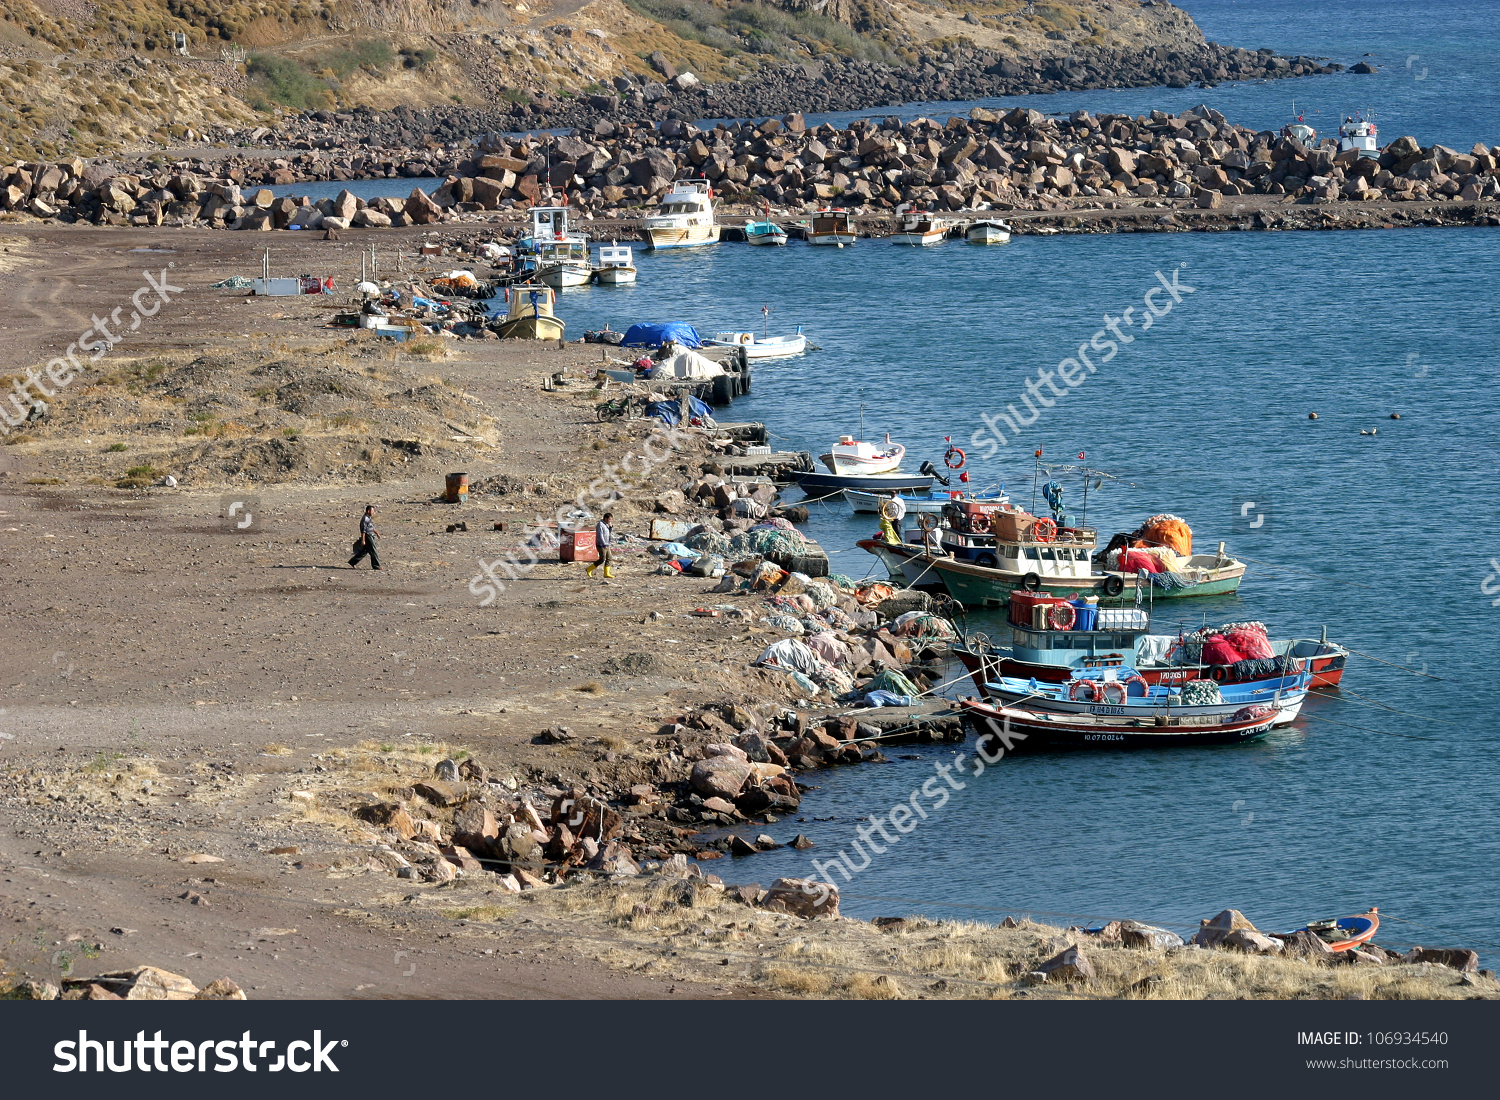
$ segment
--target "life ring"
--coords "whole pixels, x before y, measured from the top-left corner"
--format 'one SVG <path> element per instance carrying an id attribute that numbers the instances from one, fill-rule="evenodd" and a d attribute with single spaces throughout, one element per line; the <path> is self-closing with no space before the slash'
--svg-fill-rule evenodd
<path id="1" fill-rule="evenodd" d="M 1055 540 L 1058 530 L 1057 522 L 1049 518 L 1044 517 L 1037 520 L 1032 529 L 1032 537 L 1035 542 L 1049 543 Z"/>
<path id="2" fill-rule="evenodd" d="M 899 516 L 897 509 L 897 502 L 893 498 L 884 500 L 879 507 L 879 514 L 884 518 L 892 521 L 896 520 Z"/>
<path id="3" fill-rule="evenodd" d="M 1217 683 L 1224 683 L 1231 677 L 1231 671 L 1228 665 L 1214 665 L 1209 668 L 1208 673 L 1209 678 Z"/>
<path id="4" fill-rule="evenodd" d="M 931 512 L 921 514 L 918 523 L 921 529 L 925 532 L 930 532 L 936 529 L 939 525 L 939 517 Z"/>
<path id="5" fill-rule="evenodd" d="M 1129 693 L 1129 685 L 1134 684 L 1138 684 L 1142 687 L 1142 696 L 1149 696 L 1150 690 L 1150 686 L 1144 677 L 1138 674 L 1134 674 L 1121 681 L 1126 686 L 1127 696 Z"/>
<path id="6" fill-rule="evenodd" d="M 1122 704 L 1126 701 L 1127 691 L 1125 684 L 1116 681 L 1106 681 L 1101 686 L 1100 695 L 1103 702 L 1114 704 Z"/>
<path id="7" fill-rule="evenodd" d="M 740 336 L 739 343 L 743 345 L 750 345 L 753 341 L 753 334 L 747 333 L 742 333 Z"/>
<path id="8" fill-rule="evenodd" d="M 1055 630 L 1067 630 L 1073 627 L 1076 621 L 1076 610 L 1073 605 L 1065 602 L 1052 605 L 1047 612 L 1049 625 Z"/>
<path id="9" fill-rule="evenodd" d="M 1069 698 L 1074 701 L 1093 702 L 1098 701 L 1098 687 L 1092 680 L 1076 680 L 1069 687 Z"/>
<path id="10" fill-rule="evenodd" d="M 944 463 L 948 468 L 957 470 L 962 468 L 966 462 L 966 456 L 964 451 L 957 447 L 950 446 L 944 456 Z"/>
<path id="11" fill-rule="evenodd" d="M 1109 575 L 1101 582 L 1101 586 L 1106 595 L 1111 596 L 1118 596 L 1124 591 L 1124 579 L 1117 575 Z"/>

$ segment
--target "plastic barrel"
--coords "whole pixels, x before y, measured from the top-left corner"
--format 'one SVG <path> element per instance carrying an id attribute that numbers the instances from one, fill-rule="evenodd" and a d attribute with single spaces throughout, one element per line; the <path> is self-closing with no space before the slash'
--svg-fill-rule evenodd
<path id="1" fill-rule="evenodd" d="M 1077 619 L 1074 629 L 1082 631 L 1096 631 L 1098 608 L 1090 605 L 1078 605 L 1074 604 Z"/>

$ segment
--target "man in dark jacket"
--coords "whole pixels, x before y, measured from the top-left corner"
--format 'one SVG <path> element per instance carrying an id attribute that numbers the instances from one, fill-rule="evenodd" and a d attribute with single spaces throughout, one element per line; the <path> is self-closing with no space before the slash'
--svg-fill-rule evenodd
<path id="1" fill-rule="evenodd" d="M 360 522 L 360 537 L 355 546 L 355 554 L 349 561 L 350 567 L 355 567 L 367 555 L 370 559 L 372 568 L 378 570 L 382 568 L 379 562 L 376 543 L 378 532 L 374 529 L 374 517 L 375 507 L 368 504 Z"/>

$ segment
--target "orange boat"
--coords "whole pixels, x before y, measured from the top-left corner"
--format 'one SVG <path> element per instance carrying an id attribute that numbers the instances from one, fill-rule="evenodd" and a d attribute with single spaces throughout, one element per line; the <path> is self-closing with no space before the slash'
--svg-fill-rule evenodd
<path id="1" fill-rule="evenodd" d="M 1298 932 L 1310 932 L 1324 941 L 1333 952 L 1342 952 L 1356 948 L 1370 941 L 1378 930 L 1380 923 L 1377 907 L 1372 906 L 1366 914 L 1311 922 L 1306 927 L 1284 934 L 1292 935 Z"/>

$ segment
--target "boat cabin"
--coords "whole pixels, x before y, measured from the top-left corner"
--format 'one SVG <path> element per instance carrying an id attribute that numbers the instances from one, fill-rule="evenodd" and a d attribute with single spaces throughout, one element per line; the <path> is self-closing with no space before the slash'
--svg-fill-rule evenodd
<path id="1" fill-rule="evenodd" d="M 815 234 L 853 234 L 851 223 L 850 214 L 843 210 L 830 209 L 816 212 L 812 217 L 811 232 Z"/>
<path id="2" fill-rule="evenodd" d="M 633 266 L 632 247 L 613 244 L 608 246 L 601 246 L 599 250 L 599 262 L 601 267 L 628 267 Z"/>
<path id="3" fill-rule="evenodd" d="M 678 180 L 662 198 L 657 212 L 646 218 L 644 223 L 647 228 L 677 228 L 713 224 L 712 189 L 707 180 Z"/>
<path id="4" fill-rule="evenodd" d="M 569 236 L 568 207 L 533 207 L 530 213 L 531 226 L 529 236 L 533 242 L 539 243 L 545 240 L 561 240 Z"/>
<path id="5" fill-rule="evenodd" d="M 1379 157 L 1380 151 L 1377 126 L 1374 121 L 1374 112 L 1367 110 L 1361 110 L 1351 117 L 1346 117 L 1339 128 L 1340 152 L 1355 150 L 1362 156 Z"/>

